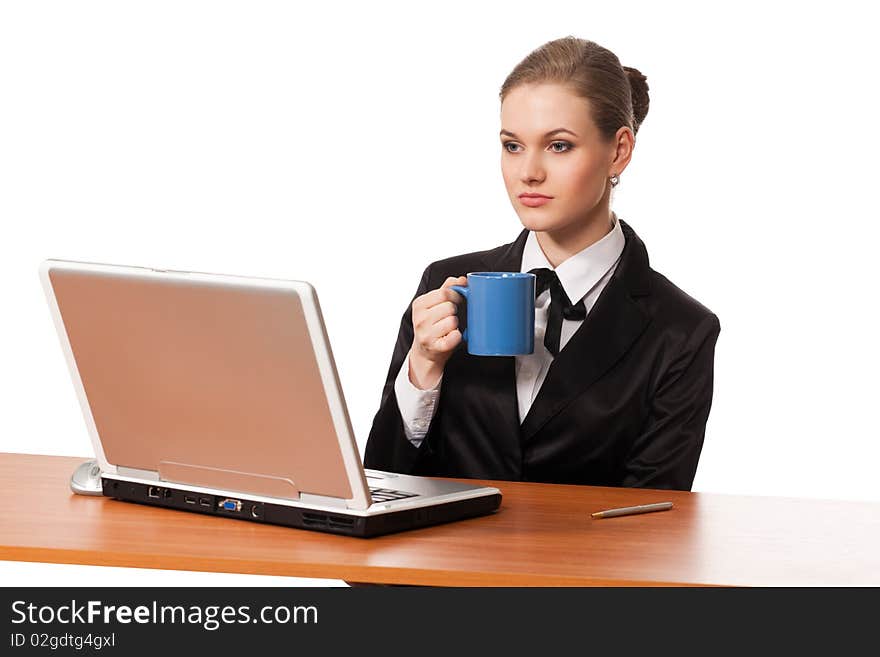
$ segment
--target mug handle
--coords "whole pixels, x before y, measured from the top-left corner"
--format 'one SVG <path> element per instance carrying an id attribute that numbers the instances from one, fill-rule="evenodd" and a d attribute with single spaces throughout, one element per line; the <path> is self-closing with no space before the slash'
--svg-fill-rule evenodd
<path id="1" fill-rule="evenodd" d="M 468 287 L 466 286 L 454 285 L 449 287 L 463 296 L 465 300 L 465 304 L 468 300 Z M 462 332 L 462 338 L 464 342 L 467 342 L 467 327 L 465 327 Z"/>

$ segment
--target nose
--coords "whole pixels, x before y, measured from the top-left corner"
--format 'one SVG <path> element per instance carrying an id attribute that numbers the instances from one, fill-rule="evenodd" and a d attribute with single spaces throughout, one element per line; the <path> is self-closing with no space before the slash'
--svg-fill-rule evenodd
<path id="1" fill-rule="evenodd" d="M 521 181 L 525 183 L 537 183 L 542 182 L 545 176 L 545 172 L 540 157 L 540 153 L 532 153 L 523 155 L 520 176 Z"/>

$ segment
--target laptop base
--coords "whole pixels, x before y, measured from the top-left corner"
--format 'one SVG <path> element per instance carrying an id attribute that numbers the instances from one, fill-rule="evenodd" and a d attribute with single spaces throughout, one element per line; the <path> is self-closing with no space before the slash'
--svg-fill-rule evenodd
<path id="1" fill-rule="evenodd" d="M 334 511 L 298 507 L 250 500 L 245 496 L 228 497 L 221 495 L 198 493 L 170 487 L 159 482 L 155 485 L 113 479 L 102 477 L 103 495 L 119 500 L 172 509 L 344 535 L 365 538 L 490 514 L 500 508 L 501 494 L 495 494 L 423 507 L 399 510 L 368 516 L 350 515 Z"/>

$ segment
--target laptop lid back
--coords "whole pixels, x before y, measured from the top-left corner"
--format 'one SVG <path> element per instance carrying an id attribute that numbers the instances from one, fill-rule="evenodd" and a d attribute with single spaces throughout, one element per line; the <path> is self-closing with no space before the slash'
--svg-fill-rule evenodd
<path id="1" fill-rule="evenodd" d="M 41 278 L 101 468 L 106 472 L 144 471 L 164 481 L 211 487 L 295 500 L 303 493 L 339 498 L 352 508 L 369 507 L 369 493 L 314 288 L 308 282 L 250 278 L 54 260 L 46 260 L 41 267 Z"/>

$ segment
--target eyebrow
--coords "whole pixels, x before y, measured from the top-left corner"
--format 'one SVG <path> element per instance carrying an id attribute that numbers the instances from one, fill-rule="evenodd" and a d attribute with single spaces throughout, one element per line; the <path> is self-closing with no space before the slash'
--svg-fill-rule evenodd
<path id="1" fill-rule="evenodd" d="M 578 137 L 578 135 L 572 131 L 565 128 L 558 128 L 548 132 L 544 135 L 544 139 L 559 133 L 566 132 L 574 136 L 574 137 Z M 501 137 L 505 135 L 514 138 L 518 138 L 514 133 L 503 129 L 500 132 Z"/>

